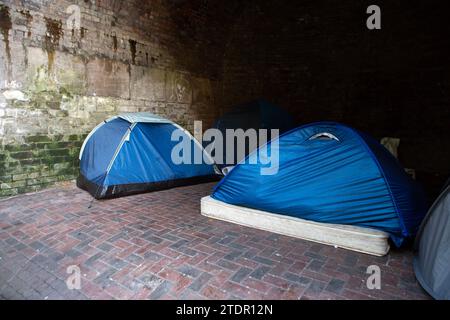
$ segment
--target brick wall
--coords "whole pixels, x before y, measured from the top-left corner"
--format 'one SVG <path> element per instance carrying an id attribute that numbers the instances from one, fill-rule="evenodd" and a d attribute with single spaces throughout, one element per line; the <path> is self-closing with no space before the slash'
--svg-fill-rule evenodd
<path id="1" fill-rule="evenodd" d="M 445 1 L 416 2 L 404 1 L 256 1 L 250 0 L 233 27 L 224 55 L 223 92 L 223 109 L 227 108 L 237 103 L 257 97 L 263 97 L 291 111 L 299 123 L 327 120 L 340 121 L 367 132 L 378 138 L 386 136 L 401 138 L 399 157 L 404 166 L 417 169 L 419 178 L 433 194 L 440 188 L 450 173 L 450 105 L 450 25 L 446 16 Z M 371 4 L 379 4 L 382 14 L 382 29 L 371 31 L 366 28 L 366 7 Z"/>
<path id="2" fill-rule="evenodd" d="M 72 1 L 49 0 L 0 1 L 0 197 L 37 190 L 57 181 L 74 179 L 78 173 L 78 153 L 83 140 L 94 126 L 110 116 L 123 112 L 149 111 L 168 117 L 191 130 L 194 120 L 203 120 L 208 126 L 217 115 L 216 98 L 220 92 L 221 59 L 226 35 L 223 25 L 229 24 L 234 8 L 221 1 L 133 0 Z M 66 12 L 70 5 L 77 5 L 80 10 L 80 29 L 67 22 L 73 11 Z"/>

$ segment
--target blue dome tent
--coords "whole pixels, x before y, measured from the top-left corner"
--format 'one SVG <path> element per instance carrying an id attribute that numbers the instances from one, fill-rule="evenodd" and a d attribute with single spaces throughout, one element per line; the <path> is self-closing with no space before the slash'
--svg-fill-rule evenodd
<path id="1" fill-rule="evenodd" d="M 204 152 L 202 146 L 188 132 L 173 122 L 149 113 L 127 113 L 108 119 L 94 128 L 85 140 L 80 152 L 80 175 L 76 182 L 79 187 L 86 190 L 97 199 L 123 196 L 138 193 L 163 189 L 177 186 L 211 181 L 216 179 L 213 165 L 204 163 L 198 164 L 175 164 L 171 158 L 172 149 L 180 142 L 171 140 L 172 133 L 176 130 L 190 142 L 191 154 L 197 151 Z"/>
<path id="2" fill-rule="evenodd" d="M 307 125 L 292 130 L 267 144 L 267 152 L 254 152 L 232 169 L 218 184 L 213 191 L 212 198 L 230 204 L 319 222 L 352 225 L 376 229 L 389 233 L 391 238 L 398 247 L 405 239 L 414 236 L 424 216 L 426 209 L 425 197 L 421 188 L 408 176 L 395 158 L 381 145 L 374 139 L 363 133 L 341 124 L 329 122 L 322 122 Z M 271 175 L 262 175 L 261 170 L 269 155 L 273 156 L 275 141 L 278 141 L 279 159 L 278 170 Z"/>

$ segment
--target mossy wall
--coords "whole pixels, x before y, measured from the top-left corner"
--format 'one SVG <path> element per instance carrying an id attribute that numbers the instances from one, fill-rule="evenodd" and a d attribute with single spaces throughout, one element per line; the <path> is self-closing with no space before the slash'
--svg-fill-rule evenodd
<path id="1" fill-rule="evenodd" d="M 86 135 L 39 135 L 37 136 L 29 136 L 25 138 L 24 144 L 10 144 L 1 146 L 0 153 L 0 169 L 1 175 L 0 196 L 10 196 L 19 193 L 32 192 L 48 186 L 58 181 L 72 180 L 77 176 L 79 163 L 77 158 L 82 142 Z"/>
<path id="2" fill-rule="evenodd" d="M 34 1 L 30 0 L 20 1 L 5 0 L 0 3 L 0 197 L 38 190 L 60 181 L 73 180 L 78 174 L 78 154 L 84 138 L 100 122 L 118 113 L 149 111 L 167 117 L 192 130 L 194 120 L 203 120 L 207 127 L 217 116 L 217 98 L 220 86 L 221 59 L 225 35 L 223 27 L 227 18 L 225 4 L 219 1 L 216 6 L 207 8 L 205 3 L 195 1 L 179 3 L 168 1 Z M 79 11 L 79 26 L 72 21 L 74 9 Z"/>

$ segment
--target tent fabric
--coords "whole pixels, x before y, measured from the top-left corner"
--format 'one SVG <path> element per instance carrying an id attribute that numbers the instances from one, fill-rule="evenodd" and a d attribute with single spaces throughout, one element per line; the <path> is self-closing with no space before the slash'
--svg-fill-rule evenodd
<path id="1" fill-rule="evenodd" d="M 396 245 L 400 246 L 405 239 L 415 235 L 426 210 L 425 196 L 420 186 L 407 175 L 397 160 L 381 145 L 371 137 L 347 126 L 331 122 L 320 122 L 293 129 L 267 144 L 267 152 L 255 151 L 237 165 L 217 184 L 211 197 L 230 204 L 321 222 L 337 224 L 346 224 L 377 229 L 388 232 Z M 273 145 L 278 145 L 279 162 L 278 171 L 271 175 L 261 175 L 261 169 L 268 166 L 268 155 L 277 150 Z"/>
<path id="2" fill-rule="evenodd" d="M 258 99 L 237 106 L 232 110 L 221 117 L 216 121 L 213 127 L 221 131 L 224 138 L 224 145 L 226 145 L 226 129 L 242 129 L 245 131 L 249 129 L 253 129 L 257 130 L 262 129 L 268 129 L 268 135 L 270 135 L 270 129 L 279 129 L 279 134 L 286 132 L 294 127 L 294 121 L 290 114 L 284 110 L 262 99 Z M 236 153 L 236 148 L 234 151 L 234 163 L 217 164 L 220 169 L 226 166 L 231 166 L 236 164 L 243 159 L 238 159 Z M 246 143 L 246 156 L 254 150 L 249 150 L 250 148 L 248 143 Z M 226 150 L 224 150 L 224 163 L 226 158 Z M 268 136 L 268 141 L 270 140 L 270 136 Z"/>
<path id="3" fill-rule="evenodd" d="M 138 122 L 145 123 L 173 123 L 173 122 L 169 120 L 153 114 L 146 112 L 139 112 L 135 113 L 124 113 L 119 115 L 118 117 L 127 121 L 131 123 L 140 123 Z"/>
<path id="4" fill-rule="evenodd" d="M 151 114 L 129 114 L 112 118 L 96 128 L 94 133 L 89 136 L 85 142 L 83 150 L 80 156 L 80 176 L 78 180 L 78 186 L 88 191 L 96 198 L 106 198 L 122 196 L 141 192 L 158 190 L 175 186 L 215 180 L 213 165 L 204 163 L 198 164 L 175 164 L 171 158 L 172 150 L 180 142 L 171 140 L 172 133 L 181 127 L 169 121 L 161 121 L 155 116 Z M 191 153 L 204 152 L 199 143 L 186 131 L 182 130 L 185 140 L 190 141 Z"/>
<path id="5" fill-rule="evenodd" d="M 415 247 L 414 269 L 417 279 L 422 286 L 433 298 L 443 300 L 450 300 L 450 185 L 448 185 L 432 206 L 422 224 L 419 232 L 416 238 Z"/>

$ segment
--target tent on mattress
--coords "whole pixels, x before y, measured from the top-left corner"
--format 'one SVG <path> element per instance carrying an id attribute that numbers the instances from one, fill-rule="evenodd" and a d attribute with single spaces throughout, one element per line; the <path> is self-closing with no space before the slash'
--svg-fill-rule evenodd
<path id="1" fill-rule="evenodd" d="M 397 160 L 386 149 L 370 136 L 344 125 L 330 122 L 322 122 L 299 127 L 284 134 L 268 143 L 266 152 L 255 151 L 237 165 L 216 186 L 211 197 L 226 204 L 255 209 L 271 213 L 324 223 L 346 225 L 376 229 L 388 233 L 396 245 L 400 246 L 405 239 L 415 235 L 426 211 L 425 196 L 420 186 L 408 176 Z M 261 169 L 274 164 L 268 164 L 268 155 L 272 157 L 277 149 L 279 154 L 277 168 L 270 174 L 261 174 Z M 276 140 L 278 147 L 273 147 Z"/>
<path id="2" fill-rule="evenodd" d="M 108 119 L 93 129 L 85 140 L 80 152 L 80 174 L 76 185 L 86 190 L 96 199 L 117 197 L 144 192 L 164 189 L 172 187 L 215 180 L 216 178 L 213 165 L 205 163 L 195 164 L 177 164 L 172 161 L 172 150 L 179 141 L 171 141 L 172 133 L 177 129 L 180 136 L 190 142 L 191 154 L 204 151 L 200 143 L 185 130 L 175 123 L 171 121 L 149 113 L 126 113 Z"/>

